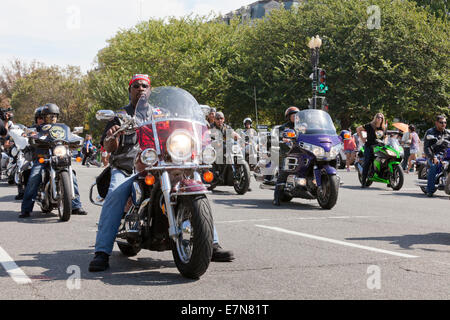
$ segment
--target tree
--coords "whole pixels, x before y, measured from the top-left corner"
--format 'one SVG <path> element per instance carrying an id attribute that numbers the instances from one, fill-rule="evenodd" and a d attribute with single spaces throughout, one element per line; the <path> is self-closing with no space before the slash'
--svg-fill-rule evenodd
<path id="1" fill-rule="evenodd" d="M 11 91 L 12 96 L 11 100 L 11 104 L 15 111 L 15 115 L 16 121 L 30 126 L 34 119 L 34 110 L 38 107 L 50 103 L 54 103 L 58 105 L 60 109 L 60 114 L 59 121 L 64 123 L 71 127 L 80 126 L 84 126 L 85 122 L 85 115 L 89 108 L 88 92 L 86 82 L 79 68 L 70 66 L 66 68 L 42 66 L 32 71 L 31 73 L 15 81 Z"/>
<path id="2" fill-rule="evenodd" d="M 370 1 L 350 0 L 345 1 L 323 0 L 307 2 L 297 10 L 284 10 L 272 11 L 270 17 L 258 21 L 242 35 L 239 55 L 242 59 L 230 71 L 233 78 L 226 105 L 238 105 L 238 110 L 250 111 L 253 89 L 257 87 L 259 107 L 263 115 L 271 125 L 283 121 L 283 111 L 290 105 L 307 107 L 307 98 L 311 97 L 311 82 L 308 77 L 311 72 L 310 53 L 306 45 L 311 36 L 320 35 L 324 41 L 320 53 L 320 66 L 327 71 L 327 82 L 330 89 L 327 94 L 331 115 L 345 127 L 368 121 L 378 111 L 383 111 L 391 121 L 395 117 L 414 122 L 427 122 L 432 124 L 435 113 L 449 112 L 449 30 L 446 22 L 436 18 L 423 9 L 416 7 L 414 3 L 385 0 Z M 367 10 L 370 5 L 377 5 L 381 12 L 381 24 L 379 29 L 368 28 L 369 15 Z"/>

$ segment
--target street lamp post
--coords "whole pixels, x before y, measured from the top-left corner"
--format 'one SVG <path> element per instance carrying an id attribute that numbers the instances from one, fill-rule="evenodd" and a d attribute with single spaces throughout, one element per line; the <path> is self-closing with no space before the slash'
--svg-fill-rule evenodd
<path id="1" fill-rule="evenodd" d="M 314 109 L 316 109 L 317 103 L 317 88 L 318 76 L 317 72 L 319 63 L 319 52 L 322 42 L 322 41 L 318 35 L 314 36 L 316 37 L 312 37 L 308 44 L 308 46 L 311 50 L 311 63 L 313 67 L 313 99 L 312 104 Z"/>

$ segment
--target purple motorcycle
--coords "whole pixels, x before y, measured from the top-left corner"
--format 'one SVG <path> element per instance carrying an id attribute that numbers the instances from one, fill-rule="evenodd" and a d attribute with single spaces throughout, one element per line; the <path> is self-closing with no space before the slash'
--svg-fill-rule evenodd
<path id="1" fill-rule="evenodd" d="M 294 198 L 313 199 L 317 199 L 320 206 L 325 209 L 330 209 L 334 207 L 337 201 L 340 182 L 336 169 L 336 159 L 341 147 L 341 143 L 336 132 L 336 130 L 329 114 L 321 110 L 313 109 L 299 111 L 296 116 L 295 129 L 286 129 L 283 133 L 283 137 L 286 142 L 280 142 L 280 152 L 287 156 L 279 158 L 284 162 L 279 164 L 283 169 L 283 173 L 288 175 L 284 188 L 284 192 L 280 200 L 286 202 Z"/>

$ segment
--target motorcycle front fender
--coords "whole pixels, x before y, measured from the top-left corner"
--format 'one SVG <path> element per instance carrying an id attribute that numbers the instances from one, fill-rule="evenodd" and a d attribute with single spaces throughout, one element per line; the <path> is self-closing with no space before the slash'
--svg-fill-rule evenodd
<path id="1" fill-rule="evenodd" d="M 323 174 L 330 175 L 336 175 L 337 173 L 337 169 L 332 166 L 328 164 L 324 164 L 326 165 L 316 166 L 314 169 L 314 175 L 316 180 L 317 186 L 321 187 L 321 177 Z"/>

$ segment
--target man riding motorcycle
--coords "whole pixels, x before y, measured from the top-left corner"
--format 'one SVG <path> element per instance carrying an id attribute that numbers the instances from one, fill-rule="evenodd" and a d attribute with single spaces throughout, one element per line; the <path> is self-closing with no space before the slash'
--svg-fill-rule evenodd
<path id="1" fill-rule="evenodd" d="M 285 129 L 295 129 L 295 117 L 296 113 L 300 111 L 297 107 L 291 106 L 285 110 L 285 118 L 287 122 L 282 125 L 278 128 L 279 132 L 280 151 L 279 152 L 279 171 L 275 189 L 274 196 L 273 205 L 277 206 L 281 206 L 280 198 L 287 180 L 289 174 L 283 170 L 284 160 L 287 154 L 290 151 L 290 147 L 286 144 L 290 142 L 290 140 L 283 137 L 283 133 Z"/>
<path id="2" fill-rule="evenodd" d="M 24 195 L 25 189 L 25 188 L 27 184 L 31 169 L 28 169 L 23 172 L 23 175 L 24 181 L 19 181 L 18 186 L 17 184 L 18 189 L 18 193 L 15 198 L 15 200 L 22 200 Z M 34 118 L 34 123 L 30 128 L 34 129 L 39 130 L 41 126 L 44 122 L 44 120 L 41 113 L 42 113 L 43 106 L 42 106 L 35 109 Z M 33 153 L 33 149 L 29 146 L 25 149 L 25 153 Z"/>
<path id="3" fill-rule="evenodd" d="M 121 134 L 114 135 L 116 131 L 120 128 L 118 119 L 114 119 L 107 124 L 104 134 L 102 138 L 102 143 L 106 151 L 111 152 L 110 163 L 111 169 L 111 180 L 108 192 L 102 208 L 96 240 L 94 259 L 90 262 L 89 271 L 92 272 L 105 271 L 109 266 L 109 257 L 112 252 L 117 232 L 119 228 L 125 205 L 131 195 L 133 182 L 137 175 L 133 173 L 135 165 L 135 159 L 139 159 L 138 155 L 140 150 L 135 131 L 129 135 Z M 128 115 L 138 117 L 143 121 L 147 120 L 148 115 L 136 114 L 136 107 L 140 97 L 151 95 L 151 81 L 148 75 L 139 74 L 133 76 L 129 83 L 129 94 L 130 104 L 124 108 Z M 220 246 L 218 242 L 218 236 L 214 226 L 214 237 L 212 261 L 230 261 L 234 259 L 233 252 L 224 250 Z M 152 110 L 153 114 L 157 114 L 158 110 Z M 139 172 L 139 162 L 135 170 Z M 147 108 L 152 108 L 148 104 Z"/>
<path id="4" fill-rule="evenodd" d="M 38 190 L 42 180 L 42 175 L 45 165 L 38 162 L 39 155 L 47 153 L 47 150 L 37 149 L 33 153 L 33 163 L 25 190 L 21 207 L 21 213 L 18 218 L 24 218 L 29 217 L 34 205 L 34 200 L 37 195 Z M 59 108 L 56 104 L 48 103 L 42 108 L 41 114 L 44 120 L 43 125 L 56 123 L 60 113 Z M 72 201 L 72 214 L 77 215 L 87 215 L 87 212 L 83 209 L 81 203 L 76 176 L 74 173 L 73 178 L 75 197 Z M 38 132 L 42 129 L 42 125 L 36 127 Z"/>
<path id="5" fill-rule="evenodd" d="M 446 129 L 447 121 L 445 115 L 440 115 L 436 117 L 435 127 L 428 130 L 425 135 L 424 142 L 424 150 L 427 160 L 429 167 L 427 179 L 428 179 L 427 190 L 427 196 L 432 197 L 435 190 L 435 179 L 439 161 L 437 155 L 443 154 L 446 150 L 447 146 L 445 145 L 438 145 L 437 142 L 443 138 L 449 140 L 450 140 L 450 130 Z M 434 136 L 436 139 L 431 140 L 426 138 L 429 136 Z"/>
<path id="6" fill-rule="evenodd" d="M 215 125 L 215 120 L 216 110 L 215 108 L 211 108 L 209 112 L 206 121 L 207 119 L 207 124 L 209 129 L 212 129 Z"/>

